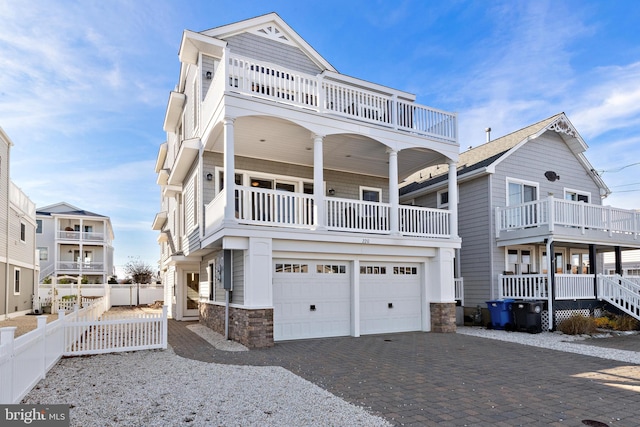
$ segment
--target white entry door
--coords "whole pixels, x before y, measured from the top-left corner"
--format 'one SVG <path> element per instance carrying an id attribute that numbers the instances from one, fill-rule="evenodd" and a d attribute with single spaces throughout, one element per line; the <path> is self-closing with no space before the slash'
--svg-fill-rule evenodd
<path id="1" fill-rule="evenodd" d="M 345 336 L 350 334 L 350 278 L 349 263 L 341 261 L 318 261 L 278 259 L 274 261 L 273 284 L 274 326 L 274 341 L 337 336 Z"/>
<path id="2" fill-rule="evenodd" d="M 421 270 L 419 264 L 413 264 L 362 262 L 360 268 L 360 334 L 368 334 L 401 332 L 421 330 L 422 320 Z"/>

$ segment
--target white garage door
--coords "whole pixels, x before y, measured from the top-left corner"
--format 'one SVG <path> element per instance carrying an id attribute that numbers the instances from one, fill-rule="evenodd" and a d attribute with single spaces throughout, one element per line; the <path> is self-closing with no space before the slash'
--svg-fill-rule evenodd
<path id="1" fill-rule="evenodd" d="M 369 334 L 414 331 L 421 330 L 422 322 L 421 285 L 421 272 L 418 264 L 378 263 L 362 262 L 360 266 L 360 334 Z"/>
<path id="2" fill-rule="evenodd" d="M 339 336 L 350 335 L 350 277 L 349 264 L 345 262 L 331 261 L 275 260 L 273 278 L 274 328 L 274 341 L 308 338 Z"/>

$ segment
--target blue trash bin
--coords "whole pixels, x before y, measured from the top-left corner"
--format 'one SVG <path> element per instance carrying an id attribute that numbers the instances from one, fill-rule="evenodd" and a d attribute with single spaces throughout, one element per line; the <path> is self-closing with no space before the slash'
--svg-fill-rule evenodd
<path id="1" fill-rule="evenodd" d="M 513 324 L 512 311 L 512 304 L 516 301 L 513 299 L 505 299 L 503 300 L 496 300 L 486 301 L 490 313 L 491 321 L 486 326 L 490 328 L 503 330 L 505 329 L 510 330 Z"/>

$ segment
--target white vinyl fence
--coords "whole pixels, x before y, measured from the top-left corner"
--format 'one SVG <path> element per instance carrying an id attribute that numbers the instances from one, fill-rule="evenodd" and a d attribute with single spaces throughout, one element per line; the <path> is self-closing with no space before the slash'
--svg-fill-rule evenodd
<path id="1" fill-rule="evenodd" d="M 56 313 L 61 309 L 68 311 L 72 311 L 76 300 L 79 294 L 82 301 L 81 309 L 91 302 L 86 299 L 105 296 L 110 300 L 109 306 L 124 306 L 147 305 L 164 299 L 164 289 L 162 284 L 83 284 L 79 285 L 74 283 L 72 284 L 39 284 L 38 295 L 40 296 L 34 302 L 34 309 L 42 309 L 49 306 L 52 313 Z M 75 299 L 64 299 L 73 296 L 75 296 Z"/>
<path id="2" fill-rule="evenodd" d="M 162 314 L 143 314 L 135 316 L 121 317 L 105 314 L 108 307 L 106 298 L 98 298 L 88 307 L 75 310 L 69 314 L 59 311 L 57 320 L 46 324 L 46 316 L 38 316 L 36 329 L 19 337 L 14 338 L 16 327 L 0 327 L 0 404 L 17 404 L 40 381 L 62 356 L 88 355 L 112 352 L 167 348 L 167 306 L 163 307 Z"/>

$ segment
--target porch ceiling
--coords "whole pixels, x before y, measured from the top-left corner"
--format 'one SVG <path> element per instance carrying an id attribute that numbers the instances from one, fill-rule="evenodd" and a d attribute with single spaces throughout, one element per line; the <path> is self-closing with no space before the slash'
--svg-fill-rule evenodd
<path id="1" fill-rule="evenodd" d="M 244 117 L 236 120 L 234 130 L 235 154 L 240 156 L 308 166 L 313 167 L 313 139 L 310 131 L 289 121 L 270 117 Z M 389 163 L 385 145 L 365 136 L 353 134 L 326 135 L 323 142 L 323 160 L 325 169 L 382 177 L 388 177 Z M 429 165 L 445 161 L 444 155 L 422 148 L 404 149 L 398 153 L 398 173 L 400 181 L 415 172 Z M 207 144 L 205 148 L 217 152 L 223 152 L 223 132 L 216 132 L 216 139 L 212 145 Z"/>

